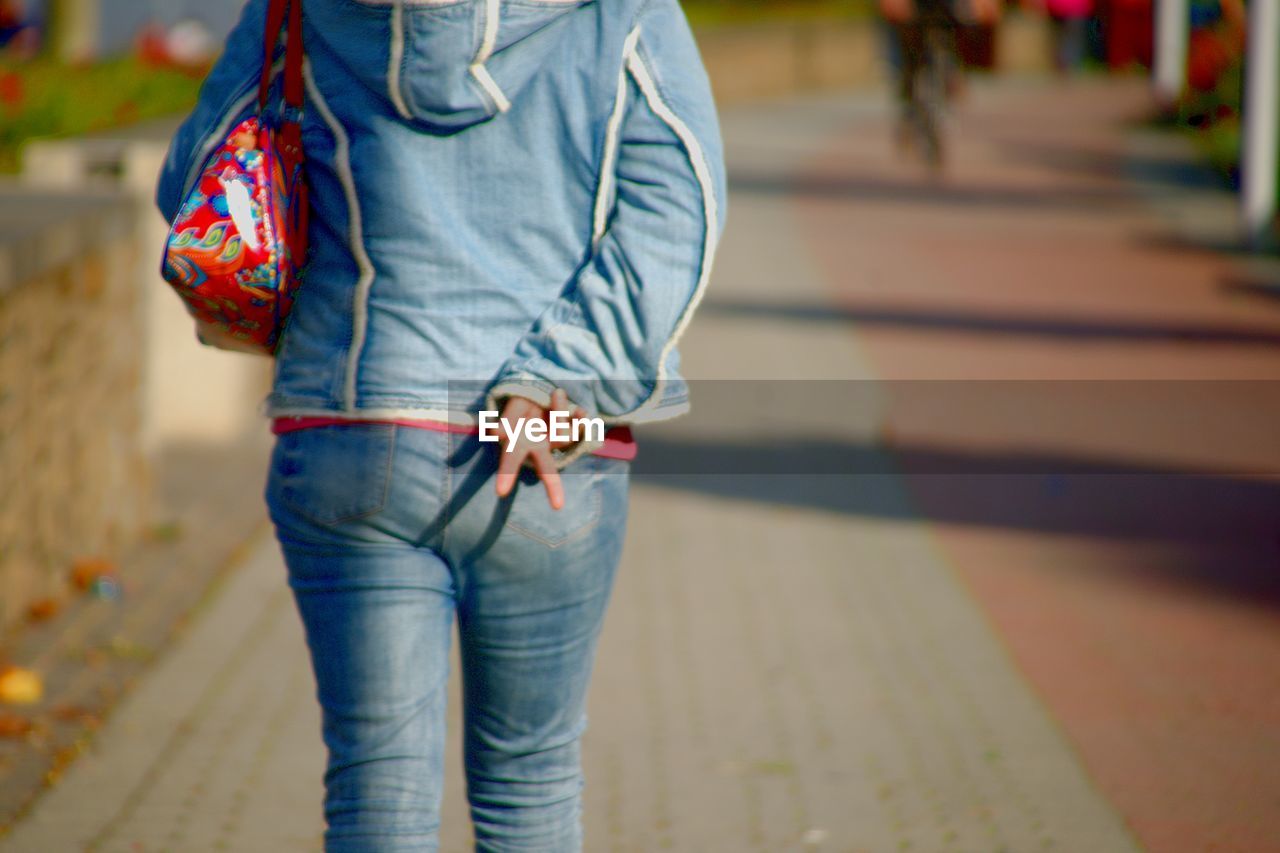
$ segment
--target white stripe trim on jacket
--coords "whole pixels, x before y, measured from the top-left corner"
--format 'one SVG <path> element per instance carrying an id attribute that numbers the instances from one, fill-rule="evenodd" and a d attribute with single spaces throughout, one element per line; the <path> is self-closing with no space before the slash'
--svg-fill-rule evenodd
<path id="1" fill-rule="evenodd" d="M 345 129 L 329 108 L 313 79 L 309 62 L 304 62 L 303 71 L 308 92 L 315 103 L 318 111 L 335 138 L 335 167 L 348 207 L 348 236 L 349 246 L 359 271 L 353 296 L 352 315 L 352 336 L 346 364 L 343 391 L 343 407 L 345 411 L 356 411 L 356 384 L 358 367 L 367 332 L 367 305 L 375 271 L 364 245 L 361 210 L 350 161 L 350 143 Z"/>
<path id="2" fill-rule="evenodd" d="M 619 67 L 617 84 L 613 109 L 606 126 L 606 134 L 594 209 L 592 238 L 594 246 L 602 238 L 606 230 L 611 198 L 616 182 L 615 168 L 621 122 L 626 105 L 627 85 L 626 57 L 632 53 L 640 33 L 638 26 L 628 34 L 623 47 L 623 60 Z"/>
<path id="3" fill-rule="evenodd" d="M 480 47 L 470 66 L 470 71 L 493 101 L 496 108 L 501 112 L 509 111 L 511 105 L 508 99 L 484 65 L 490 57 L 496 44 L 500 13 L 500 0 L 485 0 L 484 9 L 485 18 L 483 35 Z"/>
<path id="4" fill-rule="evenodd" d="M 398 114 L 406 120 L 412 119 L 412 115 L 404 99 L 401 87 L 401 66 L 403 62 L 405 41 L 403 14 L 403 0 L 393 0 L 390 24 L 391 29 L 387 75 L 388 95 Z"/>
<path id="5" fill-rule="evenodd" d="M 626 66 L 642 92 L 650 108 L 675 133 L 685 150 L 702 194 L 705 230 L 699 273 L 694 290 L 671 335 L 661 351 L 657 367 L 657 376 L 653 392 L 645 401 L 624 416 L 628 420 L 643 412 L 659 407 L 667 378 L 667 361 L 687 327 L 704 294 L 711 272 L 718 235 L 718 206 L 711 172 L 701 145 L 692 131 L 664 101 L 646 62 L 639 52 L 638 41 L 632 43 L 626 58 Z"/>

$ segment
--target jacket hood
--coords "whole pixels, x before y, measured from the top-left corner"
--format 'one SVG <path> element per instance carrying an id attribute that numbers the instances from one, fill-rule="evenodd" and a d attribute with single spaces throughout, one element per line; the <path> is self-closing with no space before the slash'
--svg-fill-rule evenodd
<path id="1" fill-rule="evenodd" d="M 353 3 L 348 0 L 321 0 L 306 7 L 312 25 L 307 40 L 308 52 L 319 39 L 319 48 L 330 52 L 377 96 L 384 98 L 401 118 L 439 130 L 458 130 L 487 120 L 508 109 L 544 63 L 553 61 L 564 45 L 569 17 L 595 0 L 541 0 L 536 3 L 509 3 L 498 0 L 464 0 L 448 3 L 403 0 L 375 5 Z"/>

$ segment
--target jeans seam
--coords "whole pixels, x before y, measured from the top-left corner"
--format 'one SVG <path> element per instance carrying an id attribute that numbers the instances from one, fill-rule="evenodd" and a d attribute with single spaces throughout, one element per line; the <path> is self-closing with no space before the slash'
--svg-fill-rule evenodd
<path id="1" fill-rule="evenodd" d="M 452 462 L 455 450 L 455 432 L 446 432 L 446 444 L 443 456 L 443 476 L 441 508 L 441 512 L 445 514 L 444 522 L 441 528 L 438 552 L 442 555 L 448 554 L 448 537 L 454 511 L 452 505 Z M 455 577 L 455 588 L 458 585 Z"/>

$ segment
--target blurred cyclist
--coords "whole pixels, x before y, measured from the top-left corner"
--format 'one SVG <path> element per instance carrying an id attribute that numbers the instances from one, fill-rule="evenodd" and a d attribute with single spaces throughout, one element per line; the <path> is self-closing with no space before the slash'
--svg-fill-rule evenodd
<path id="1" fill-rule="evenodd" d="M 896 90 L 901 109 L 898 137 L 901 144 L 910 145 L 919 137 L 927 159 L 934 168 L 941 166 L 940 113 L 946 99 L 954 94 L 960 85 L 960 63 L 957 51 L 957 34 L 961 26 L 971 24 L 993 24 L 999 16 L 999 0 L 879 0 L 880 12 L 894 33 L 897 82 Z"/>

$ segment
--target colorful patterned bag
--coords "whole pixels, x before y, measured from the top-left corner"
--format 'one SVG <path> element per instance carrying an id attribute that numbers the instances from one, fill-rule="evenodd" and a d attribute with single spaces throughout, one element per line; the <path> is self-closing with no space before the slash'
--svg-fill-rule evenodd
<path id="1" fill-rule="evenodd" d="M 206 345 L 274 356 L 299 282 L 298 274 L 306 255 L 308 200 L 299 120 L 303 102 L 301 0 L 271 0 L 268 10 L 257 114 L 240 122 L 206 162 L 171 226 L 163 259 L 163 275 L 184 300 L 196 321 L 198 338 Z M 274 51 L 288 13 L 283 90 L 285 107 L 278 122 L 268 116 L 267 105 Z"/>

